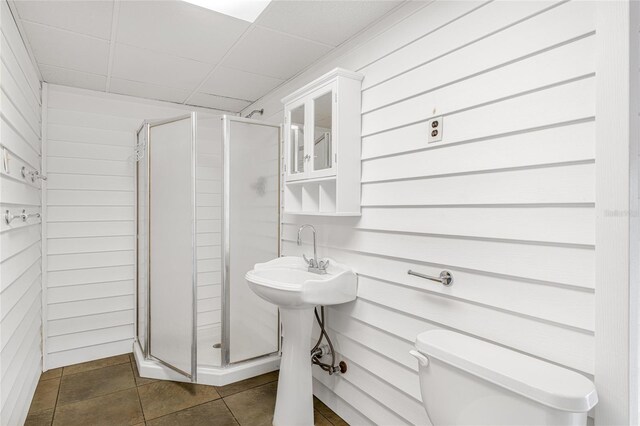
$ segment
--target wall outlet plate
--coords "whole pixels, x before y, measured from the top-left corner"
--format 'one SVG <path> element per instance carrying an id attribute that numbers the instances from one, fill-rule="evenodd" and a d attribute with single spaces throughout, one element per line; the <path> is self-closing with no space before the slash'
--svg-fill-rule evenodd
<path id="1" fill-rule="evenodd" d="M 438 142 L 442 140 L 443 130 L 443 116 L 432 118 L 432 119 L 428 121 L 428 137 L 427 139 L 428 143 Z"/>

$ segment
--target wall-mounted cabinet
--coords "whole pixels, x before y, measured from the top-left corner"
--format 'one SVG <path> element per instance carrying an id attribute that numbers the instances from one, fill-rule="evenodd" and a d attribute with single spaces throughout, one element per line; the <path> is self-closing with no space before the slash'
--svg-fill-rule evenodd
<path id="1" fill-rule="evenodd" d="M 285 159 L 284 166 L 285 184 L 284 205 L 286 213 L 295 214 L 349 216 L 360 215 L 361 100 L 361 82 L 364 75 L 337 68 L 282 99 L 284 106 L 284 127 Z"/>

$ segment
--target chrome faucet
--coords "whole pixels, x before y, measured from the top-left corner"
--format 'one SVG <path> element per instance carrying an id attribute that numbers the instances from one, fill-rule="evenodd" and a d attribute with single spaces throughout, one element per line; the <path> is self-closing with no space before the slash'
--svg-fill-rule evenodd
<path id="1" fill-rule="evenodd" d="M 304 224 L 298 229 L 297 245 L 300 246 L 302 245 L 301 234 L 304 229 L 308 227 L 312 230 L 313 234 L 313 258 L 309 259 L 303 253 L 303 258 L 308 265 L 308 271 L 311 272 L 321 274 L 327 274 L 326 269 L 329 264 L 329 260 L 323 261 L 318 261 L 317 253 L 316 236 L 316 231 L 313 225 L 308 224 Z"/>

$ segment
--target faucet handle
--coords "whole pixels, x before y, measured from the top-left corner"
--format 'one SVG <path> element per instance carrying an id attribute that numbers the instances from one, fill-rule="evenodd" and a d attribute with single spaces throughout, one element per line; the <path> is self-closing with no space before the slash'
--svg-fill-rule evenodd
<path id="1" fill-rule="evenodd" d="M 302 256 L 305 262 L 311 267 L 315 267 L 315 261 L 312 257 L 312 259 L 308 259 L 304 253 Z"/>
<path id="2" fill-rule="evenodd" d="M 318 268 L 324 270 L 326 270 L 329 265 L 330 262 L 329 259 L 327 259 L 323 261 L 322 260 L 320 261 L 319 262 Z"/>

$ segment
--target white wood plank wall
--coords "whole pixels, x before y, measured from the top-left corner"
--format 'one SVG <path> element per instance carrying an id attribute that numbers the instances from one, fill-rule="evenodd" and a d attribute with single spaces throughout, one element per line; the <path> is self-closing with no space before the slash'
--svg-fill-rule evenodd
<path id="1" fill-rule="evenodd" d="M 133 98 L 49 85 L 47 127 L 47 171 L 49 178 L 47 190 L 47 327 L 46 358 L 47 368 L 53 368 L 131 351 L 134 336 L 135 298 L 134 250 L 135 230 L 134 164 L 131 158 L 135 141 L 135 133 L 144 119 L 159 119 L 186 114 L 187 109 L 167 103 L 146 101 Z M 209 229 L 208 233 L 199 235 L 199 266 L 204 274 L 212 274 L 220 257 L 216 250 L 219 245 L 219 229 L 215 225 L 216 207 L 220 209 L 219 185 L 216 185 L 213 167 L 205 167 L 201 172 L 198 198 L 199 212 L 203 221 L 198 231 Z M 219 322 L 219 283 L 212 276 L 199 291 L 198 319 L 208 331 Z M 200 161 L 215 161 L 216 146 L 207 148 L 203 143 L 203 150 L 208 156 Z M 202 136 L 215 137 L 216 132 L 212 129 Z"/>
<path id="2" fill-rule="evenodd" d="M 21 176 L 21 168 L 25 166 L 28 171 L 41 171 L 41 101 L 40 82 L 17 28 L 7 3 L 3 0 L 0 4 L 1 25 L 0 118 L 0 144 L 6 149 L 7 169 L 0 163 L 0 210 L 3 216 L 0 225 L 0 425 L 18 425 L 24 422 L 42 369 L 41 342 L 42 311 L 41 294 L 41 222 L 39 218 L 31 217 L 25 222 L 18 218 L 7 225 L 4 220 L 5 210 L 18 215 L 24 208 L 28 214 L 41 212 L 41 190 L 39 181 L 34 182 Z"/>
<path id="3" fill-rule="evenodd" d="M 408 353 L 418 332 L 441 327 L 478 337 L 580 372 L 591 379 L 594 371 L 594 186 L 595 34 L 593 2 L 527 1 L 436 1 L 425 5 L 407 4 L 359 36 L 351 43 L 246 109 L 265 108 L 268 122 L 282 122 L 281 97 L 337 66 L 364 73 L 362 97 L 362 217 L 357 219 L 284 216 L 281 241 L 285 255 L 302 253 L 295 243 L 297 227 L 310 222 L 318 228 L 320 254 L 354 266 L 360 275 L 358 301 L 329 309 L 329 329 L 341 357 L 349 363 L 349 372 L 334 378 L 315 370 L 315 393 L 353 424 L 428 424 L 421 402 L 416 362 Z M 456 283 L 449 289 L 406 274 L 409 268 L 434 276 L 444 269 L 451 270 Z M 426 145 L 428 118 L 444 115 L 443 141 Z"/>

